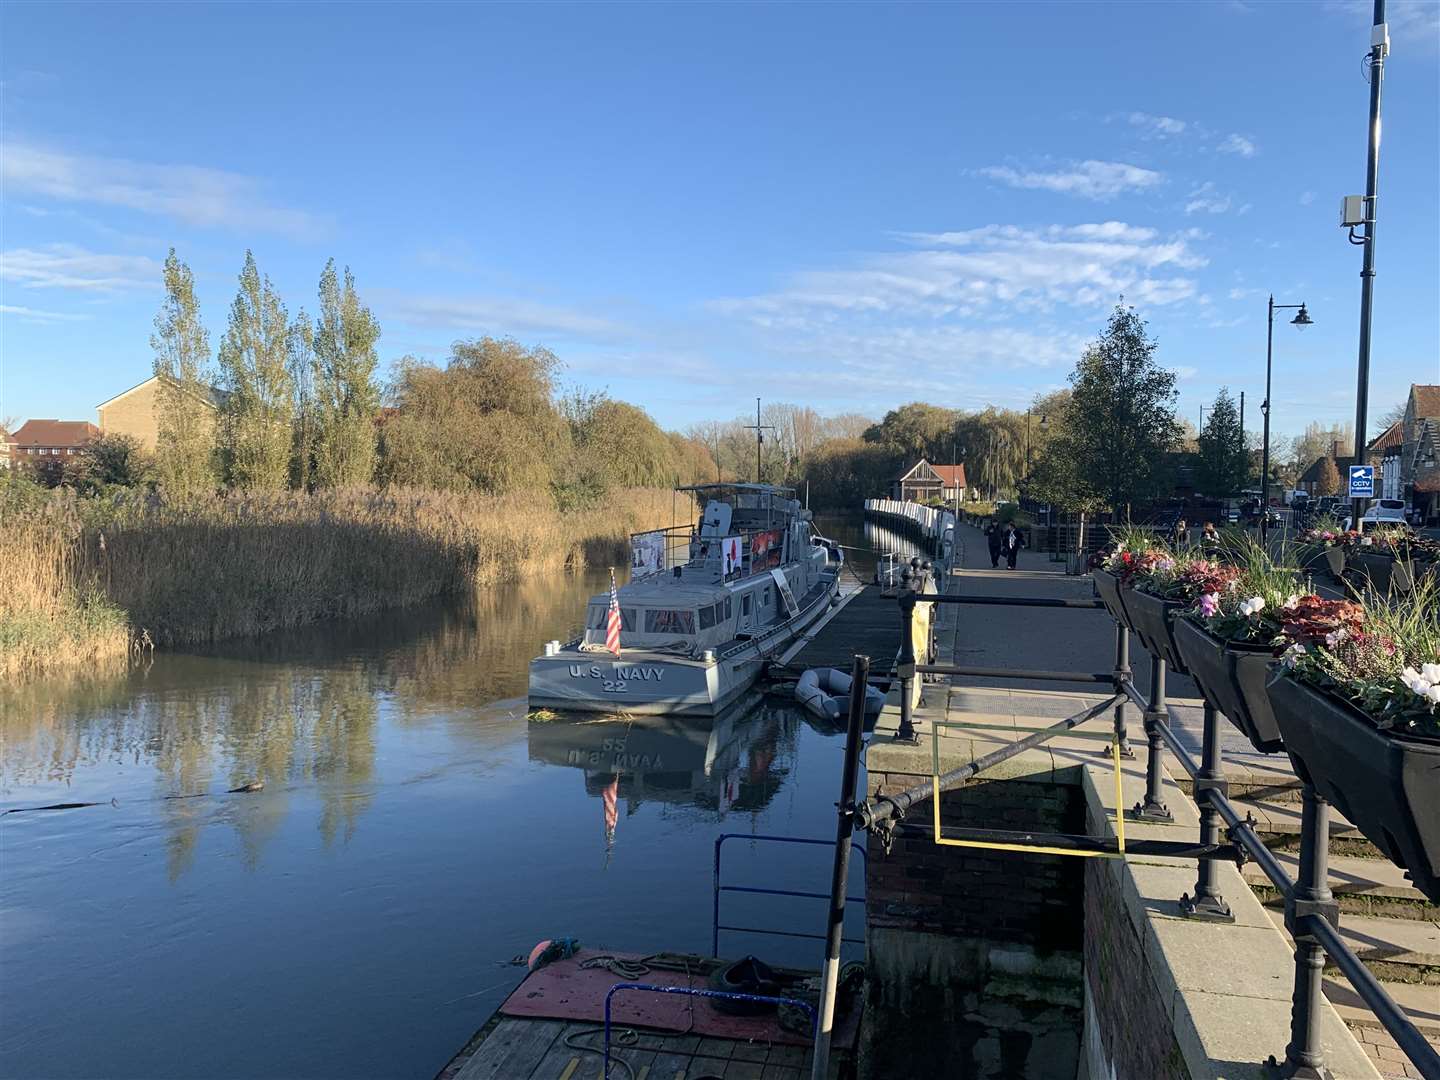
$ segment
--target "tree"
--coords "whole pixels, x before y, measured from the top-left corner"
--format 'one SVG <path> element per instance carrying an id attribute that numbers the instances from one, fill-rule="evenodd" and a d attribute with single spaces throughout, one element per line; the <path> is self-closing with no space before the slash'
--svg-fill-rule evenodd
<path id="1" fill-rule="evenodd" d="M 644 410 L 631 404 L 612 400 L 603 393 L 585 394 L 577 392 L 565 398 L 561 408 L 570 424 L 571 441 L 574 448 L 574 465 L 567 471 L 570 477 L 580 481 L 591 492 L 599 494 L 616 487 L 659 487 L 673 483 L 677 473 L 676 460 L 670 439 Z"/>
<path id="2" fill-rule="evenodd" d="M 1148 336 L 1144 321 L 1131 309 L 1117 305 L 1102 336 L 1087 348 L 1070 376 L 1072 399 L 1063 419 L 1063 432 L 1051 441 L 1046 453 L 1047 497 L 1060 506 L 1079 510 L 1100 502 L 1128 518 L 1130 506 L 1137 500 L 1157 494 L 1166 476 L 1166 455 L 1176 447 L 1180 432 L 1174 413 L 1175 375 L 1155 363 L 1156 342 Z"/>
<path id="3" fill-rule="evenodd" d="M 222 405 L 222 454 L 228 483 L 241 488 L 285 488 L 290 462 L 294 407 L 289 359 L 288 316 L 269 279 L 260 275 L 251 252 L 247 250 L 236 298 L 232 304 L 228 328 L 219 351 L 219 366 L 227 394 Z"/>
<path id="4" fill-rule="evenodd" d="M 1341 488 L 1341 479 L 1335 459 L 1329 455 L 1321 460 L 1316 488 L 1316 493 L 1321 496 L 1330 496 L 1339 495 Z"/>
<path id="5" fill-rule="evenodd" d="M 315 478 L 315 458 L 317 426 L 314 390 L 314 328 L 302 307 L 289 327 L 287 335 L 287 364 L 292 382 L 294 406 L 294 420 L 292 438 L 291 480 L 293 485 L 300 490 L 310 490 Z"/>
<path id="6" fill-rule="evenodd" d="M 376 345 L 381 333 L 379 323 L 359 298 L 348 266 L 341 281 L 332 260 L 328 261 L 319 283 L 320 313 L 314 332 L 315 446 L 316 480 L 322 487 L 369 483 L 374 472 L 379 389 L 373 376 L 379 360 Z"/>
<path id="7" fill-rule="evenodd" d="M 1209 411 L 1205 428 L 1198 437 L 1200 490 L 1211 497 L 1226 498 L 1240 491 L 1245 485 L 1248 474 L 1248 453 L 1244 444 L 1244 434 L 1241 430 L 1237 405 L 1226 388 L 1222 388 Z"/>
<path id="8" fill-rule="evenodd" d="M 442 369 L 409 356 L 401 360 L 388 398 L 396 411 L 382 429 L 379 476 L 383 482 L 453 490 L 474 488 L 494 495 L 519 490 L 549 495 L 553 481 L 563 485 L 565 477 L 555 471 L 569 464 L 569 427 L 553 401 L 555 375 L 560 363 L 553 353 L 541 347 L 526 348 L 513 340 L 488 338 L 454 342 L 448 364 Z"/>
<path id="9" fill-rule="evenodd" d="M 142 449 L 136 438 L 122 434 L 107 434 L 91 440 L 84 444 L 75 455 L 65 461 L 64 482 L 85 494 L 98 494 L 112 487 L 135 487 L 149 482 L 155 475 L 154 462 Z"/>
<path id="10" fill-rule="evenodd" d="M 1305 427 L 1302 434 L 1292 441 L 1292 460 L 1298 471 L 1304 471 L 1324 456 L 1335 456 L 1335 448 L 1338 443 L 1342 455 L 1353 447 L 1353 423 L 1326 425 L 1314 420 Z"/>
<path id="11" fill-rule="evenodd" d="M 954 410 L 921 402 L 912 402 L 887 412 L 882 421 L 866 430 L 863 437 L 866 441 L 882 446 L 910 464 L 922 457 L 935 461 L 949 456 L 951 442 L 958 416 Z"/>
<path id="12" fill-rule="evenodd" d="M 157 429 L 156 474 L 166 494 L 182 500 L 213 489 L 216 481 L 215 400 L 209 373 L 210 354 L 208 333 L 201 321 L 191 271 L 170 248 L 164 266 L 165 299 L 154 320 L 155 331 L 150 340 L 154 353 L 153 370 L 159 381 L 155 405 Z"/>

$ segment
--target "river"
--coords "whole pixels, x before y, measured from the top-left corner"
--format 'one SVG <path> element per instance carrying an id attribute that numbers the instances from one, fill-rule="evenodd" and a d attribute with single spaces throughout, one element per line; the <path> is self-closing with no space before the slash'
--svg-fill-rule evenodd
<path id="1" fill-rule="evenodd" d="M 526 719 L 526 663 L 546 639 L 568 637 L 608 578 L 594 573 L 487 588 L 467 598 L 187 653 L 162 653 L 127 671 L 88 674 L 0 691 L 0 811 L 0 854 L 0 1075 L 7 1077 L 433 1077 L 520 979 L 511 959 L 544 938 L 567 936 L 621 950 L 710 952 L 713 844 L 720 832 L 832 837 L 842 744 L 778 699 L 720 721 L 587 725 Z M 825 891 L 829 851 L 739 840 L 726 845 L 726 881 Z M 776 929 L 822 931 L 822 901 L 726 895 L 724 922 Z M 720 952 L 816 966 L 819 942 L 724 932 Z M 893 546 L 892 539 L 843 520 L 822 520 L 819 527 L 847 544 Z M 97 803 L 65 810 L 30 810 L 59 803 Z M 855 552 L 863 577 L 869 555 Z"/>

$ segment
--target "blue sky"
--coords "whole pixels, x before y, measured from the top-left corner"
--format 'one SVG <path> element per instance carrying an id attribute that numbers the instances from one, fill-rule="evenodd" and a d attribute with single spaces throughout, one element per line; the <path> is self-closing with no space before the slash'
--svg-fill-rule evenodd
<path id="1" fill-rule="evenodd" d="M 548 345 L 566 362 L 565 380 L 641 403 L 668 427 L 740 414 L 755 395 L 874 415 L 910 399 L 963 407 L 1018 406 L 1060 384 L 1121 293 L 1149 319 L 1164 363 L 1181 373 L 1182 412 L 1193 420 L 1222 384 L 1247 392 L 1253 428 L 1263 387 L 1265 296 L 1309 304 L 1316 325 L 1303 334 L 1277 325 L 1274 427 L 1353 418 L 1361 256 L 1337 225 L 1341 195 L 1364 191 L 1368 3 L 752 5 L 6 5 L 1 16 L 0 415 L 93 418 L 95 404 L 149 375 L 149 327 L 160 298 L 160 265 L 170 244 L 194 269 L 213 346 L 218 344 L 247 246 L 294 311 L 309 308 L 326 258 L 350 265 L 383 326 L 382 356 L 443 359 L 452 339 L 488 333 Z M 1381 168 L 1372 412 L 1401 400 L 1410 382 L 1440 380 L 1440 4 L 1392 2 Z"/>

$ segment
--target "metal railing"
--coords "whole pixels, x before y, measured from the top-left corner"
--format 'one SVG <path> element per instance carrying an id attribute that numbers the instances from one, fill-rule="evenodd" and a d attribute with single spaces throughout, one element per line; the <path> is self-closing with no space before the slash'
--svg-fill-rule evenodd
<path id="1" fill-rule="evenodd" d="M 1169 822 L 1174 819 L 1162 800 L 1163 756 L 1167 748 L 1191 778 L 1200 821 L 1198 844 L 1132 840 L 1125 849 L 1128 854 L 1157 854 L 1198 860 L 1195 890 L 1180 897 L 1181 908 L 1189 917 L 1234 922 L 1218 883 L 1217 860 L 1254 861 L 1285 899 L 1285 925 L 1295 942 L 1295 972 L 1290 1039 L 1283 1062 L 1272 1056 L 1268 1063 L 1286 1077 L 1327 1077 L 1321 1034 L 1322 978 L 1327 954 L 1425 1080 L 1440 1080 L 1440 1056 L 1339 934 L 1339 907 L 1328 886 L 1329 803 L 1308 785 L 1302 785 L 1302 821 L 1299 881 L 1292 880 L 1257 832 L 1252 818 L 1243 818 L 1229 798 L 1219 737 L 1219 713 L 1206 702 L 1200 760 L 1196 761 L 1172 729 L 1165 691 L 1167 661 L 1154 654 L 1148 698 L 1135 688 L 1129 656 L 1129 629 L 1116 618 L 1114 669 L 1098 673 L 989 668 L 916 663 L 911 626 L 918 603 L 1104 609 L 1101 601 L 918 593 L 910 589 L 900 594 L 901 642 L 896 673 L 900 682 L 901 715 L 896 740 L 918 742 L 913 722 L 911 689 L 915 678 L 926 673 L 1045 681 L 1108 683 L 1114 692 L 1109 699 L 949 772 L 905 791 L 841 810 L 861 829 L 876 830 L 887 845 L 895 824 L 912 805 L 968 781 L 986 769 L 1068 731 L 1113 707 L 1113 734 L 1123 756 L 1135 758 L 1128 745 L 1126 704 L 1133 704 L 1141 711 L 1147 747 L 1145 795 L 1129 813 L 1136 820 Z M 1030 841 L 1018 847 L 1074 845 L 1104 851 L 1104 839 L 1022 834 Z M 956 838 L 972 834 L 980 840 L 1001 839 L 1001 830 L 956 830 Z"/>
<path id="2" fill-rule="evenodd" d="M 721 894 L 728 892 L 829 900 L 829 892 L 816 892 L 753 886 L 725 885 L 722 880 L 722 847 L 727 840 L 738 839 L 834 848 L 834 841 L 790 836 L 738 833 L 723 833 L 716 837 L 714 848 L 712 902 L 712 956 L 720 956 L 718 945 L 720 932 L 725 931 L 824 940 L 827 935 L 821 934 L 726 925 L 720 924 Z M 864 903 L 864 896 L 846 896 L 846 903 Z M 864 938 L 843 938 L 844 943 L 863 944 Z M 866 858 L 865 848 L 857 846 L 853 848 L 860 853 L 862 860 Z"/>

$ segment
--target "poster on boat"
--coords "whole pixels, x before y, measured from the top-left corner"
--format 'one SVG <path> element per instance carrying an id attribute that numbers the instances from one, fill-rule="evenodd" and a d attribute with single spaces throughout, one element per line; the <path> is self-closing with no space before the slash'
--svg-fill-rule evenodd
<path id="1" fill-rule="evenodd" d="M 722 542 L 722 565 L 725 580 L 729 580 L 741 573 L 743 564 L 743 554 L 742 537 L 738 536 L 726 536 Z"/>
<path id="2" fill-rule="evenodd" d="M 783 542 L 783 530 L 768 530 L 755 533 L 751 538 L 751 550 L 750 573 L 754 574 L 780 565 Z"/>
<path id="3" fill-rule="evenodd" d="M 631 578 L 638 578 L 661 572 L 665 569 L 665 534 L 661 530 L 643 533 L 633 534 L 631 538 L 632 557 L 631 562 Z"/>

